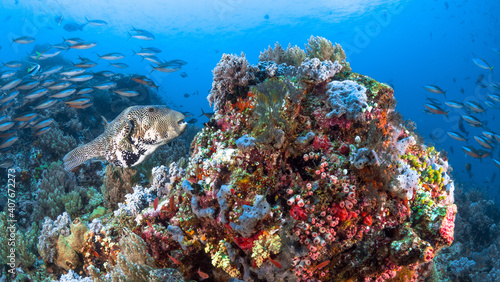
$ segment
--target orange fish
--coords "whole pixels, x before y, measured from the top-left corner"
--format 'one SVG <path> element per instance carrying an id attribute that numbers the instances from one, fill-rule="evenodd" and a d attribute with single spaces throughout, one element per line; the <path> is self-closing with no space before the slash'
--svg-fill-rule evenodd
<path id="1" fill-rule="evenodd" d="M 153 207 L 156 212 L 157 209 L 159 200 L 158 197 L 156 197 L 153 203 Z"/>
<path id="2" fill-rule="evenodd" d="M 281 269 L 282 267 L 280 263 L 274 260 L 269 257 L 269 260 L 277 267 Z"/>
<path id="3" fill-rule="evenodd" d="M 80 105 L 67 105 L 70 107 L 78 109 L 84 109 L 89 107 L 93 105 L 93 102 L 89 102 L 91 103 L 88 103 Z"/>
<path id="4" fill-rule="evenodd" d="M 175 263 L 173 264 L 180 265 L 181 264 L 178 260 L 167 254 L 170 259 Z"/>
<path id="5" fill-rule="evenodd" d="M 327 266 L 330 262 L 330 260 L 328 260 L 326 261 L 321 263 L 316 266 L 313 271 L 322 269 L 323 267 Z"/>
<path id="6" fill-rule="evenodd" d="M 146 221 L 147 223 L 150 228 L 153 229 L 153 227 L 151 223 L 151 221 L 150 223 L 147 219 Z"/>
<path id="7" fill-rule="evenodd" d="M 204 280 L 210 277 L 209 276 L 207 273 L 201 271 L 200 268 L 199 268 L 197 272 L 199 275 L 201 279 L 200 281 Z"/>

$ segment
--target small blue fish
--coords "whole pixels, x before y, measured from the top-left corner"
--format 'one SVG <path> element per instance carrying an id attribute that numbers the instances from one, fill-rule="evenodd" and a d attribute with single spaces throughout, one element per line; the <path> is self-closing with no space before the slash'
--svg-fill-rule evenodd
<path id="1" fill-rule="evenodd" d="M 462 149 L 465 153 L 465 154 L 474 158 L 480 158 L 481 156 L 480 154 L 474 147 L 470 146 L 463 146 Z"/>
<path id="2" fill-rule="evenodd" d="M 445 97 L 446 99 L 446 91 L 442 90 L 442 89 L 435 85 L 425 85 L 423 88 L 427 91 L 436 94 L 443 94 Z"/>
<path id="3" fill-rule="evenodd" d="M 482 122 L 476 118 L 472 116 L 468 115 L 462 115 L 463 120 L 467 122 L 470 126 L 476 127 L 480 127 L 483 126 L 483 122 Z"/>
<path id="4" fill-rule="evenodd" d="M 107 22 L 102 20 L 89 20 L 86 16 L 85 18 L 88 24 L 95 26 L 100 26 L 107 25 Z"/>
<path id="5" fill-rule="evenodd" d="M 473 62 L 479 67 L 483 69 L 484 69 L 492 71 L 494 67 L 489 65 L 483 58 L 473 58 Z"/>
<path id="6" fill-rule="evenodd" d="M 426 103 L 428 104 L 424 104 L 424 107 L 429 111 L 432 113 L 437 114 L 442 114 L 446 116 L 447 116 L 449 111 L 446 111 L 438 106 L 439 105 L 430 104 Z"/>
<path id="7" fill-rule="evenodd" d="M 446 133 L 452 138 L 458 141 L 467 141 L 467 138 L 458 133 L 453 131 L 450 131 Z"/>
<path id="8" fill-rule="evenodd" d="M 484 148 L 489 150 L 493 149 L 493 148 L 489 142 L 485 137 L 481 136 L 474 136 L 474 139 Z"/>
<path id="9" fill-rule="evenodd" d="M 480 113 L 485 111 L 486 109 L 483 108 L 479 103 L 472 101 L 469 101 L 465 102 L 465 107 L 466 105 L 468 109 L 475 113 Z"/>
<path id="10" fill-rule="evenodd" d="M 446 103 L 444 104 L 452 108 L 459 109 L 463 108 L 465 106 L 461 103 L 456 101 L 447 101 L 443 103 Z"/>
<path id="11" fill-rule="evenodd" d="M 18 139 L 18 137 L 17 136 L 13 136 L 2 143 L 0 145 L 0 149 L 6 148 L 9 147 L 15 143 Z"/>

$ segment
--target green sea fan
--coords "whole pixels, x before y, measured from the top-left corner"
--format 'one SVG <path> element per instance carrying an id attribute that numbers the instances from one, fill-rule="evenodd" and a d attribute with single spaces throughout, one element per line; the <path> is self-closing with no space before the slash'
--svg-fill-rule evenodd
<path id="1" fill-rule="evenodd" d="M 254 87 L 252 90 L 256 97 L 256 104 L 254 112 L 257 116 L 257 120 L 254 127 L 256 131 L 256 141 L 260 143 L 270 143 L 275 141 L 276 144 L 282 144 L 281 139 L 285 138 L 284 137 L 283 129 L 286 122 L 286 118 L 284 114 L 284 105 L 285 107 L 287 96 L 292 102 L 296 102 L 300 93 L 299 89 L 293 85 L 289 79 L 281 77 L 268 79 Z M 276 146 L 281 148 L 281 145 Z"/>

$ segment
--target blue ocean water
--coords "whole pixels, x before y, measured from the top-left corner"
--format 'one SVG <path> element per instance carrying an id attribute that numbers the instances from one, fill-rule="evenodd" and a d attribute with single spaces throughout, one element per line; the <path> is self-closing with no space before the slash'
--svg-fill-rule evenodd
<path id="1" fill-rule="evenodd" d="M 454 170 L 451 174 L 459 181 L 483 190 L 499 204 L 500 168 L 495 165 L 492 158 L 500 159 L 498 142 L 488 158 L 476 159 L 465 155 L 461 147 L 466 145 L 447 136 L 448 131 L 459 131 L 458 121 L 465 110 L 449 109 L 448 117 L 423 113 L 426 96 L 445 101 L 443 96 L 425 91 L 423 86 L 429 84 L 437 85 L 446 91 L 447 100 L 476 101 L 483 105 L 489 93 L 500 93 L 489 85 L 499 81 L 500 55 L 493 51 L 500 49 L 499 26 L 500 2 L 489 0 L 483 1 L 461 0 L 454 1 L 416 0 L 395 1 L 391 0 L 365 1 L 274 1 L 270 3 L 263 1 L 222 0 L 210 1 L 107 1 L 90 0 L 83 2 L 55 0 L 11 0 L 0 3 L 0 61 L 23 60 L 33 50 L 33 45 L 10 44 L 13 38 L 28 36 L 36 38 L 35 44 L 56 44 L 69 37 L 77 37 L 99 43 L 96 47 L 86 50 L 63 51 L 64 57 L 75 62 L 79 56 L 97 59 L 96 53 L 120 52 L 127 56 L 119 61 L 128 64 L 127 69 L 115 69 L 102 59 L 93 71 L 110 70 L 127 74 L 147 75 L 160 87 L 158 93 L 168 101 L 168 105 L 177 110 L 191 112 L 199 120 L 195 123 L 201 127 L 207 119 L 199 116 L 202 108 L 206 113 L 212 111 L 206 99 L 212 80 L 212 71 L 223 53 L 239 54 L 244 52 L 251 64 L 258 63 L 258 53 L 278 42 L 283 46 L 290 44 L 303 47 L 311 35 L 324 37 L 343 46 L 352 70 L 393 86 L 398 104 L 396 109 L 407 119 L 414 121 L 418 132 L 426 142 L 448 152 L 450 163 Z M 158 57 L 165 60 L 183 59 L 189 63 L 174 73 L 151 72 L 151 64 L 132 54 L 142 47 L 156 47 L 162 50 Z M 475 115 L 492 131 L 500 132 L 499 108 L 489 108 L 485 113 Z M 86 24 L 86 18 L 107 21 L 105 26 L 85 25 L 82 30 L 68 31 L 63 27 L 69 23 Z M 145 41 L 129 37 L 128 32 L 134 28 L 144 29 L 155 35 L 155 40 Z M 470 138 L 468 144 L 480 148 L 473 136 L 481 136 L 481 128 L 466 126 Z M 475 65 L 472 58 L 482 58 L 495 68 L 491 72 Z M 476 83 L 480 75 L 484 75 L 483 87 Z M 471 164 L 470 175 L 466 168 L 467 162 Z M 183 71 L 188 77 L 180 76 Z"/>

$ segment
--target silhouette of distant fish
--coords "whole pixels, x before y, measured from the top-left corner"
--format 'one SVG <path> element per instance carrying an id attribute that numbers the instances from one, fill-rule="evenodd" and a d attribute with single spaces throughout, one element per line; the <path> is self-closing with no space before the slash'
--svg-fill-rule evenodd
<path id="1" fill-rule="evenodd" d="M 62 16 L 58 16 L 54 18 L 55 21 L 59 26 L 63 20 L 63 16 L 61 15 Z"/>
<path id="2" fill-rule="evenodd" d="M 63 27 L 66 31 L 71 32 L 77 31 L 78 30 L 82 31 L 84 26 L 88 25 L 86 24 L 88 23 L 80 24 L 82 25 L 72 22 L 65 24 Z"/>

